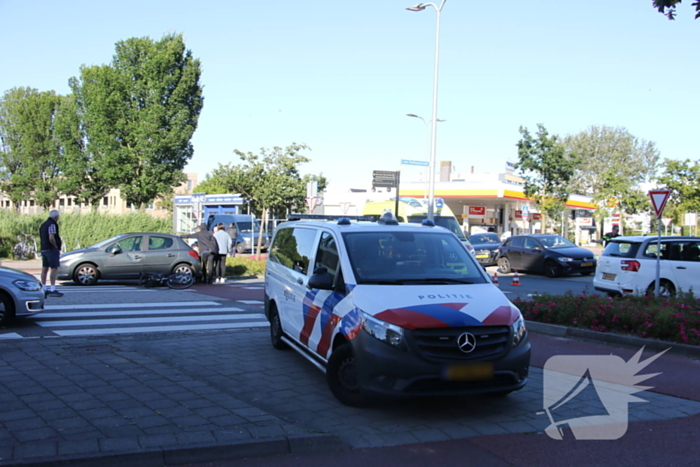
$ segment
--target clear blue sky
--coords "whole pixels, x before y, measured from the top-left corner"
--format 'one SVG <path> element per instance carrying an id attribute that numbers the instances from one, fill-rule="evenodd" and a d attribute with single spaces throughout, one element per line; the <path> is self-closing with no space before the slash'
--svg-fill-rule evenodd
<path id="1" fill-rule="evenodd" d="M 404 116 L 409 112 L 431 119 L 436 10 L 431 7 L 422 12 L 405 11 L 416 0 L 389 0 L 361 2 L 266 0 L 135 1 L 103 2 L 80 0 L 0 0 L 0 43 L 4 45 L 0 66 L 0 92 L 23 85 L 67 94 L 69 77 L 78 76 L 80 66 L 109 63 L 117 40 L 147 36 L 157 39 L 170 32 L 183 33 L 189 50 L 202 61 L 205 104 L 194 139 L 195 154 L 186 170 L 198 173 L 200 180 L 219 163 L 238 162 L 232 150 L 250 151 L 297 142 L 309 144 L 312 162 L 301 167 L 303 173 L 324 173 L 336 187 L 369 184 L 373 170 L 402 170 L 402 181 L 417 175 L 417 168 L 399 166 L 400 158 L 428 160 L 428 131 L 420 120 Z M 520 125 L 533 131 L 540 122 L 552 133 L 562 136 L 578 133 L 591 125 L 625 126 L 634 136 L 655 142 L 663 158 L 699 160 L 700 65 L 697 56 L 700 39 L 700 20 L 694 21 L 690 0 L 681 3 L 676 21 L 669 21 L 651 7 L 651 0 L 506 1 L 447 0 L 442 15 L 440 51 L 439 118 L 447 121 L 438 125 L 437 161 L 452 160 L 458 172 L 503 171 L 506 160 L 516 161 Z"/>

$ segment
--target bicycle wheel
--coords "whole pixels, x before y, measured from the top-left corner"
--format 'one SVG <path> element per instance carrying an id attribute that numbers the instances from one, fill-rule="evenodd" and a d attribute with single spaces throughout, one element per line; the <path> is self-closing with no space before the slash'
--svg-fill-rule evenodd
<path id="1" fill-rule="evenodd" d="M 13 259 L 16 260 L 26 259 L 24 248 L 22 244 L 18 244 L 14 246 L 13 251 Z"/>
<path id="2" fill-rule="evenodd" d="M 194 278 L 192 275 L 181 273 L 177 273 L 169 276 L 166 282 L 167 286 L 173 289 L 185 289 L 191 287 L 194 283 Z"/>

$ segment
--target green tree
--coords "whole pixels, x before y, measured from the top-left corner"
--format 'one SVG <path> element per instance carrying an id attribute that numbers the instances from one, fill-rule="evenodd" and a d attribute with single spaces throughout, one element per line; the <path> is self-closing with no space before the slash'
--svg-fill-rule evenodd
<path id="1" fill-rule="evenodd" d="M 662 172 L 657 178 L 657 182 L 671 191 L 665 212 L 665 216 L 671 214 L 667 217 L 673 217 L 676 223 L 680 223 L 683 214 L 687 212 L 700 212 L 700 163 L 697 161 L 691 161 L 687 159 L 682 161 L 665 159 L 662 165 Z"/>
<path id="2" fill-rule="evenodd" d="M 185 180 L 182 170 L 193 155 L 192 139 L 203 105 L 202 87 L 200 83 L 201 64 L 185 46 L 182 34 L 170 34 L 155 42 L 149 38 L 133 38 L 116 43 L 116 52 L 110 65 L 82 67 L 80 78 L 72 81 L 73 91 L 77 95 L 84 121 L 89 153 L 110 185 L 118 187 L 127 202 L 139 208 L 161 195 L 170 193 L 172 188 Z"/>
<path id="3" fill-rule="evenodd" d="M 0 137 L 3 142 L 3 150 L 0 154 L 2 165 L 5 171 L 5 183 L 4 190 L 16 206 L 24 199 L 32 197 L 38 205 L 48 209 L 53 205 L 59 194 L 58 183 L 60 172 L 60 154 L 59 145 L 54 133 L 54 122 L 62 98 L 53 91 L 40 92 L 32 88 L 13 88 L 5 93 L 0 103 Z"/>
<path id="4" fill-rule="evenodd" d="M 90 144 L 87 137 L 84 119 L 84 109 L 76 93 L 63 97 L 56 119 L 55 128 L 56 136 L 60 143 L 62 155 L 61 162 L 62 176 L 59 182 L 59 188 L 64 193 L 75 197 L 76 202 L 87 204 L 95 210 L 101 200 L 109 191 L 112 187 L 108 178 L 108 170 L 102 166 L 106 158 L 92 152 L 93 145 Z M 76 91 L 80 91 L 75 80 L 71 80 L 71 85 Z"/>
<path id="5" fill-rule="evenodd" d="M 639 187 L 642 183 L 649 181 L 655 172 L 660 153 L 654 143 L 632 136 L 627 129 L 620 127 L 593 126 L 575 135 L 566 137 L 564 141 L 567 151 L 579 155 L 580 161 L 571 185 L 572 191 L 590 196 L 602 209 L 597 211 L 598 218 L 610 215 L 612 210 L 633 214 L 648 209 L 648 203 L 644 202 L 646 195 Z"/>
<path id="6" fill-rule="evenodd" d="M 666 16 L 671 20 L 675 20 L 676 10 L 677 6 L 683 1 L 681 0 L 653 0 L 653 5 L 658 11 Z M 691 4 L 695 9 L 696 13 L 695 18 L 696 19 L 700 18 L 700 1 L 696 1 Z"/>
<path id="7" fill-rule="evenodd" d="M 570 193 L 569 184 L 579 159 L 571 153 L 566 153 L 565 148 L 556 135 L 551 136 L 542 124 L 538 124 L 537 138 L 533 138 L 529 131 L 523 127 L 518 128 L 523 138 L 517 143 L 519 159 L 515 167 L 525 180 L 524 191 L 526 196 L 534 200 L 540 208 L 543 215 L 542 224 L 544 233 L 546 226 L 546 217 L 559 215 L 563 210 Z"/>
<path id="8" fill-rule="evenodd" d="M 309 158 L 300 153 L 309 149 L 306 145 L 293 143 L 285 148 L 275 147 L 271 149 L 261 148 L 260 154 L 246 153 L 237 150 L 233 151 L 242 161 L 241 165 L 221 164 L 197 188 L 198 192 L 212 193 L 214 191 L 239 194 L 248 201 L 252 211 L 265 222 L 269 218 L 271 212 L 281 213 L 290 210 L 303 209 L 306 190 L 306 180 L 315 177 L 319 182 L 319 192 L 325 188 L 325 179 L 322 175 L 302 177 L 298 169 L 299 165 L 308 162 Z M 262 232 L 257 242 L 259 250 L 262 240 Z"/>

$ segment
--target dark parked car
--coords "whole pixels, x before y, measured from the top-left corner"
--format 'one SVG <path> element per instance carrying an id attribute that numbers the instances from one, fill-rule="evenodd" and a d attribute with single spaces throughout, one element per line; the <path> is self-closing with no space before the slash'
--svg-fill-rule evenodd
<path id="1" fill-rule="evenodd" d="M 499 269 L 504 272 L 509 272 L 514 269 L 545 273 L 549 278 L 567 274 L 580 273 L 584 275 L 590 275 L 595 271 L 596 265 L 595 255 L 592 251 L 579 247 L 568 240 L 558 235 L 539 234 L 541 235 L 526 235 L 514 236 L 507 239 L 500 248 L 498 262 Z"/>
<path id="2" fill-rule="evenodd" d="M 58 278 L 62 280 L 71 280 L 82 285 L 93 285 L 100 279 L 138 279 L 141 273 L 152 273 L 169 274 L 177 272 L 200 275 L 201 267 L 198 254 L 177 235 L 159 233 L 129 233 L 115 236 L 87 248 L 73 251 L 61 255 Z"/>
<path id="3" fill-rule="evenodd" d="M 488 266 L 497 264 L 499 247 L 501 246 L 501 241 L 499 236 L 495 233 L 490 232 L 488 233 L 480 233 L 472 234 L 469 239 L 475 251 L 475 256 L 478 262 L 484 266 Z"/>

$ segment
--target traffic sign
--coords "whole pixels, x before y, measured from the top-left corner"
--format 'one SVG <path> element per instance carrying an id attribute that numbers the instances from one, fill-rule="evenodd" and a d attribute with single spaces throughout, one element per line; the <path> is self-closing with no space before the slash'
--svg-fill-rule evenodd
<path id="1" fill-rule="evenodd" d="M 670 190 L 653 190 L 648 192 L 653 206 L 658 219 L 660 218 L 666 204 L 670 195 Z"/>
<path id="2" fill-rule="evenodd" d="M 427 161 L 411 160 L 404 159 L 401 159 L 401 164 L 404 165 L 424 166 L 428 166 L 431 164 Z"/>
<path id="3" fill-rule="evenodd" d="M 379 171 L 373 171 L 373 176 L 372 187 L 381 187 L 392 188 L 397 186 L 397 178 L 398 172 L 388 171 Z"/>

